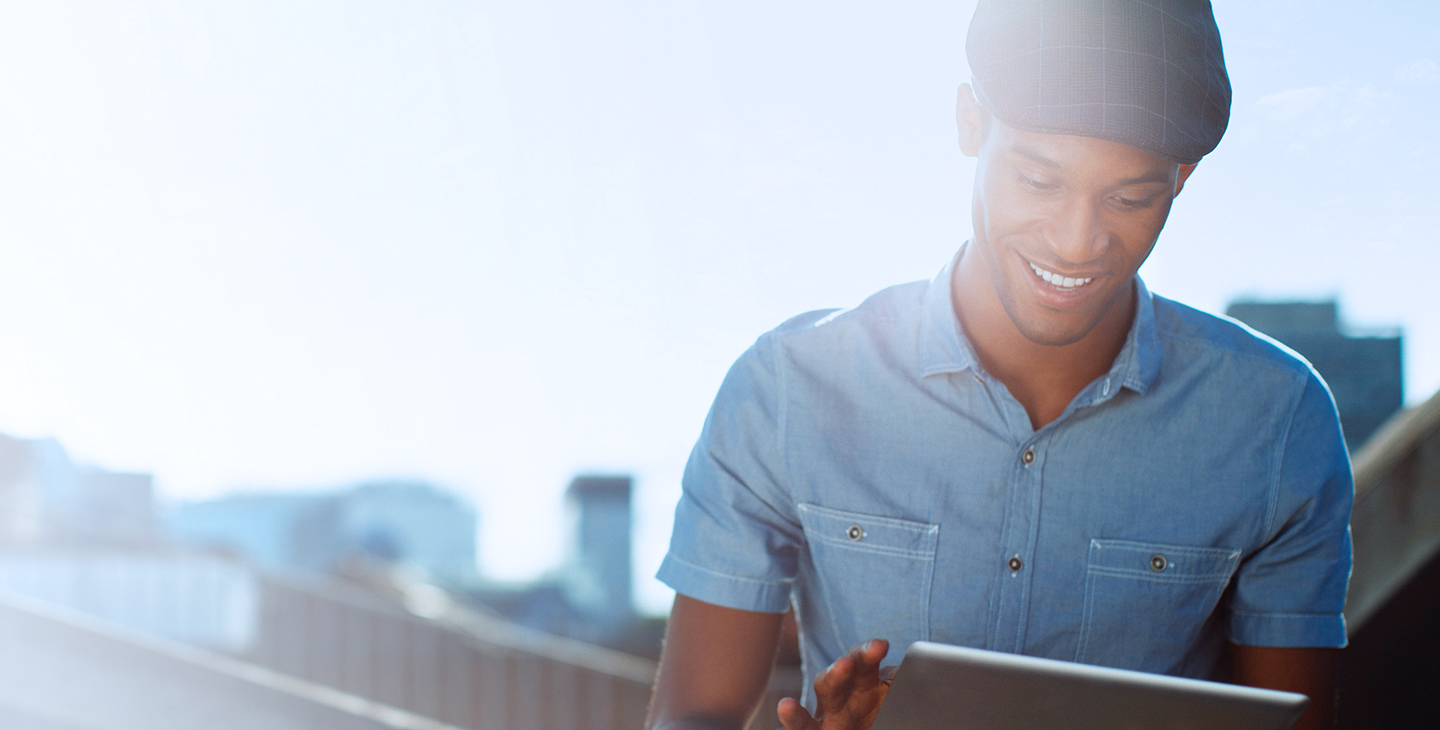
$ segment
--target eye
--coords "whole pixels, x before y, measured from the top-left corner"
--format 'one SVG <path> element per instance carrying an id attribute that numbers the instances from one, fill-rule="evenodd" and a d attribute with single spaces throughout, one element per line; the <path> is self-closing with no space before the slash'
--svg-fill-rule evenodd
<path id="1" fill-rule="evenodd" d="M 1148 208 L 1155 200 L 1154 196 L 1141 199 L 1134 199 L 1121 196 L 1116 196 L 1112 198 L 1115 203 L 1122 208 L 1130 210 Z"/>
<path id="2" fill-rule="evenodd" d="M 1023 173 L 1017 173 L 1017 180 L 1021 186 L 1035 192 L 1048 192 L 1057 189 L 1059 185 L 1039 181 L 1028 176 Z"/>

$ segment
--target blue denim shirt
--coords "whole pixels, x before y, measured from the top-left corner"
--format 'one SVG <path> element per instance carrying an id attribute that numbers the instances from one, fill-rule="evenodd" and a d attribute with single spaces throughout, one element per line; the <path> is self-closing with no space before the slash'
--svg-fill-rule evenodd
<path id="1" fill-rule="evenodd" d="M 857 643 L 877 636 L 893 642 L 886 663 L 897 663 L 910 642 L 926 640 L 1174 675 L 1218 678 L 1228 672 L 1224 642 L 1281 647 L 1339 647 L 1347 641 L 1342 611 L 1350 567 L 1349 516 L 1354 487 L 1332 396 L 1312 368 L 1292 352 L 1243 326 L 1150 294 L 1137 278 L 1137 309 L 1127 340 L 1109 371 L 1082 390 L 1059 418 L 1037 431 L 1008 389 L 980 365 L 957 320 L 950 295 L 952 262 L 932 280 L 887 288 L 853 309 L 802 314 L 761 337 L 734 365 L 721 387 L 687 466 L 670 548 L 657 577 L 679 592 L 707 602 L 751 611 L 782 612 L 793 602 L 799 616 L 808 705 L 812 675 Z"/>

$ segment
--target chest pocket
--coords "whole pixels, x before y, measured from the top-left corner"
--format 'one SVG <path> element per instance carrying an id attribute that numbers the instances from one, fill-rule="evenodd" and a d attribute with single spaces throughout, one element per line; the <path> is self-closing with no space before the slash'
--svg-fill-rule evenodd
<path id="1" fill-rule="evenodd" d="M 814 599 L 823 602 L 834 632 L 835 650 L 842 651 L 870 638 L 885 638 L 891 641 L 890 659 L 897 661 L 911 642 L 929 639 L 929 608 L 939 525 L 832 509 L 803 502 L 797 506 L 815 571 Z"/>
<path id="2" fill-rule="evenodd" d="M 1238 564 L 1241 551 L 1224 548 L 1184 546 L 1116 540 L 1091 540 L 1088 555 L 1082 624 L 1076 656 L 1078 662 L 1164 673 L 1174 667 L 1198 642 Z"/>

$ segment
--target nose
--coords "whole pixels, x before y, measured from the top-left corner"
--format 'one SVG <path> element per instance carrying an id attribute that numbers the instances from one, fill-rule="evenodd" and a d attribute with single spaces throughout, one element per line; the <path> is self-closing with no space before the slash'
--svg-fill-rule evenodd
<path id="1" fill-rule="evenodd" d="M 1109 244 L 1109 235 L 1103 223 L 1104 216 L 1097 202 L 1076 196 L 1056 211 L 1047 232 L 1047 243 L 1059 259 L 1064 262 L 1080 265 L 1098 258 Z"/>

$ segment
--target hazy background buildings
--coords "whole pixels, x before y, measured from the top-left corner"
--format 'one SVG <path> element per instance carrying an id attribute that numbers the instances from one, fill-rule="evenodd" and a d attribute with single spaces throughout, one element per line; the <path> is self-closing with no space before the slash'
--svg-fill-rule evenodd
<path id="1" fill-rule="evenodd" d="M 308 492 L 253 492 L 159 508 L 147 474 L 125 474 L 75 463 L 56 440 L 0 437 L 0 505 L 8 521 L 0 536 L 0 637 L 9 649 L 0 660 L 0 725 L 17 730 L 164 730 L 196 727 L 441 730 L 525 727 L 563 729 L 637 727 L 643 717 L 663 622 L 637 617 L 631 598 L 630 478 L 622 476 L 577 477 L 572 484 L 574 549 L 554 576 L 522 585 L 498 585 L 475 570 L 475 508 L 445 488 L 418 482 L 371 482 Z"/>
<path id="2" fill-rule="evenodd" d="M 175 505 L 166 519 L 167 535 L 180 542 L 225 550 L 267 570 L 332 572 L 343 569 L 348 561 L 369 560 L 403 563 L 421 568 L 434 578 L 461 587 L 477 581 L 476 556 L 477 519 L 473 506 L 466 500 L 426 482 L 373 482 L 316 492 L 251 492 Z"/>
<path id="3" fill-rule="evenodd" d="M 490 580 L 476 569 L 477 514 L 469 500 L 443 487 L 423 482 L 378 481 L 311 491 L 253 491 L 160 507 L 148 474 L 114 473 L 97 466 L 76 464 L 55 439 L 20 439 L 0 434 L 0 513 L 6 518 L 0 536 L 0 592 L 13 592 L 66 607 L 145 633 L 231 651 L 248 651 L 261 621 L 256 575 L 388 585 L 395 583 L 430 586 L 454 599 L 526 627 L 656 658 L 662 624 L 644 619 L 636 612 L 632 574 L 632 482 L 628 476 L 578 476 L 568 486 L 570 521 L 541 527 L 568 534 L 567 559 L 548 575 L 521 583 Z"/>

